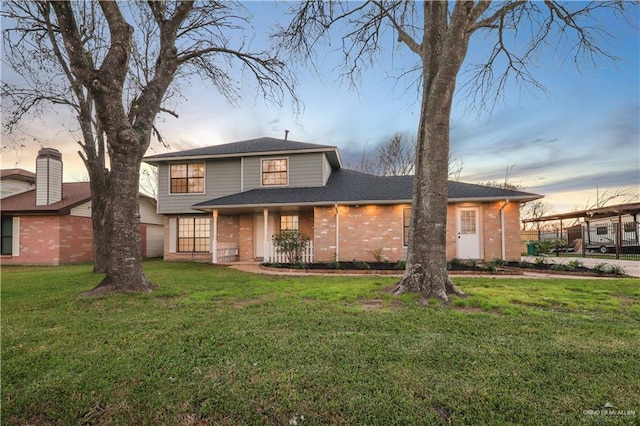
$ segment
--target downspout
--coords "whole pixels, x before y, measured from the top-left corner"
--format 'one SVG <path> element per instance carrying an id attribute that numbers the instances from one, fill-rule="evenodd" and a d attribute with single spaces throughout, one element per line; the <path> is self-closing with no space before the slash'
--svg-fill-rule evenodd
<path id="1" fill-rule="evenodd" d="M 211 249 L 212 259 L 211 264 L 218 264 L 217 251 L 218 243 L 217 239 L 218 229 L 218 210 L 213 208 L 212 215 L 212 220 L 211 243 Z"/>
<path id="2" fill-rule="evenodd" d="M 339 212 L 338 205 L 336 202 L 335 207 L 335 257 L 335 261 L 339 263 Z"/>
<path id="3" fill-rule="evenodd" d="M 502 260 L 506 260 L 506 246 L 505 227 L 504 208 L 510 203 L 510 199 L 506 199 L 504 203 L 500 208 L 500 218 L 501 240 L 501 258 Z"/>

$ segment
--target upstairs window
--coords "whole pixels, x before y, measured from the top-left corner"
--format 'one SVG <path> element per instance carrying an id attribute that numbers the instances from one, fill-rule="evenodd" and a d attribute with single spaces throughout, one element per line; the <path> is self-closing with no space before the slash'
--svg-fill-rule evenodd
<path id="1" fill-rule="evenodd" d="M 210 218 L 206 217 L 184 217 L 178 219 L 178 252 L 210 252 Z"/>
<path id="2" fill-rule="evenodd" d="M 170 192 L 173 194 L 188 193 L 204 193 L 204 172 L 205 166 L 203 162 L 197 163 L 170 164 Z"/>
<path id="3" fill-rule="evenodd" d="M 262 186 L 282 186 L 288 184 L 288 163 L 287 159 L 270 159 L 266 160 L 262 160 Z"/>

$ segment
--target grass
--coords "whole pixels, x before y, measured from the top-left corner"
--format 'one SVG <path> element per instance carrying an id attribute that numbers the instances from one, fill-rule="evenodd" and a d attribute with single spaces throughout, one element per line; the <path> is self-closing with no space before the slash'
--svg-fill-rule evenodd
<path id="1" fill-rule="evenodd" d="M 163 287 L 151 294 L 119 295 L 107 298 L 82 298 L 79 293 L 100 282 L 88 266 L 48 267 L 5 267 L 2 271 L 2 424 L 175 424 L 179 425 L 294 424 L 637 424 L 640 420 L 640 290 L 639 280 L 558 280 L 453 278 L 457 285 L 471 296 L 444 306 L 431 300 L 427 307 L 414 295 L 395 297 L 384 291 L 395 279 L 380 277 L 281 277 L 253 275 L 221 267 L 156 261 L 145 264 L 148 276 Z M 608 403 L 616 407 L 615 416 L 598 412 Z"/>

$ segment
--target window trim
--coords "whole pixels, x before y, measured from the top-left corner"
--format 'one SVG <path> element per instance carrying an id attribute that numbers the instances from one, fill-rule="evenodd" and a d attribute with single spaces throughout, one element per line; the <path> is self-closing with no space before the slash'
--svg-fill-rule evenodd
<path id="1" fill-rule="evenodd" d="M 300 227 L 300 216 L 297 214 L 292 214 L 286 213 L 280 215 L 280 231 L 285 230 L 294 230 L 299 231 Z M 283 228 L 283 218 L 285 218 L 286 217 L 291 217 L 296 219 L 292 221 L 292 225 L 296 225 L 294 227 L 290 228 Z"/>
<path id="2" fill-rule="evenodd" d="M 2 216 L 0 220 L 2 222 L 7 221 L 11 223 L 8 227 L 10 234 L 6 234 L 2 233 L 2 226 L 0 226 L 0 248 L 6 248 L 8 245 L 8 253 L 4 253 L 0 251 L 0 256 L 13 256 L 14 254 L 13 246 L 14 240 L 14 216 Z M 8 244 L 3 244 L 6 238 L 8 238 Z"/>
<path id="3" fill-rule="evenodd" d="M 404 247 L 408 247 L 409 237 L 410 231 L 410 225 L 412 213 L 412 207 L 403 207 L 402 211 L 403 227 L 403 245 Z M 408 220 L 405 214 L 406 211 L 409 211 Z"/>
<path id="4" fill-rule="evenodd" d="M 182 196 L 201 195 L 206 193 L 206 180 L 207 172 L 206 161 L 189 161 L 187 162 L 170 162 L 168 165 L 168 194 L 173 195 Z M 189 176 L 186 177 L 187 181 L 186 185 L 187 189 L 187 192 L 172 192 L 172 179 L 173 181 L 171 170 L 172 166 L 185 165 L 187 166 L 187 175 L 188 173 L 188 166 L 194 164 L 203 164 L 203 174 L 202 178 L 191 178 L 194 179 L 202 179 L 203 185 L 202 184 L 203 190 L 200 192 L 188 192 L 189 184 Z"/>
<path id="5" fill-rule="evenodd" d="M 290 164 L 289 157 L 271 157 L 267 158 L 261 158 L 259 165 L 259 173 L 260 187 L 284 187 L 289 186 L 290 179 L 289 172 L 290 168 Z M 268 172 L 263 172 L 263 163 L 266 161 L 273 161 L 276 160 L 286 160 L 286 184 L 264 184 L 263 174 Z M 276 173 L 275 171 L 270 173 Z"/>
<path id="6" fill-rule="evenodd" d="M 186 254 L 191 253 L 211 253 L 211 219 L 207 216 L 178 216 L 176 223 L 176 253 Z M 193 221 L 193 235 L 188 237 L 181 237 L 180 235 L 181 221 L 185 221 L 187 220 Z M 207 221 L 209 229 L 206 237 L 196 237 L 196 220 L 200 220 L 198 219 Z M 206 250 L 202 251 L 196 250 L 196 240 L 206 239 Z M 182 250 L 181 245 L 181 240 L 191 240 L 191 250 Z"/>

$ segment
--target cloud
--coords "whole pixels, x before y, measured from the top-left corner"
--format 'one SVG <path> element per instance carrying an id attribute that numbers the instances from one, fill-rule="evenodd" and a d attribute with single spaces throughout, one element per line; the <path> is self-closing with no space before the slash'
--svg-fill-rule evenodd
<path id="1" fill-rule="evenodd" d="M 589 189 L 594 189 L 598 187 L 605 188 L 634 186 L 640 189 L 640 173 L 638 169 L 629 169 L 617 171 L 603 172 L 595 174 L 576 176 L 529 188 L 532 192 L 547 193 L 578 191 Z"/>

